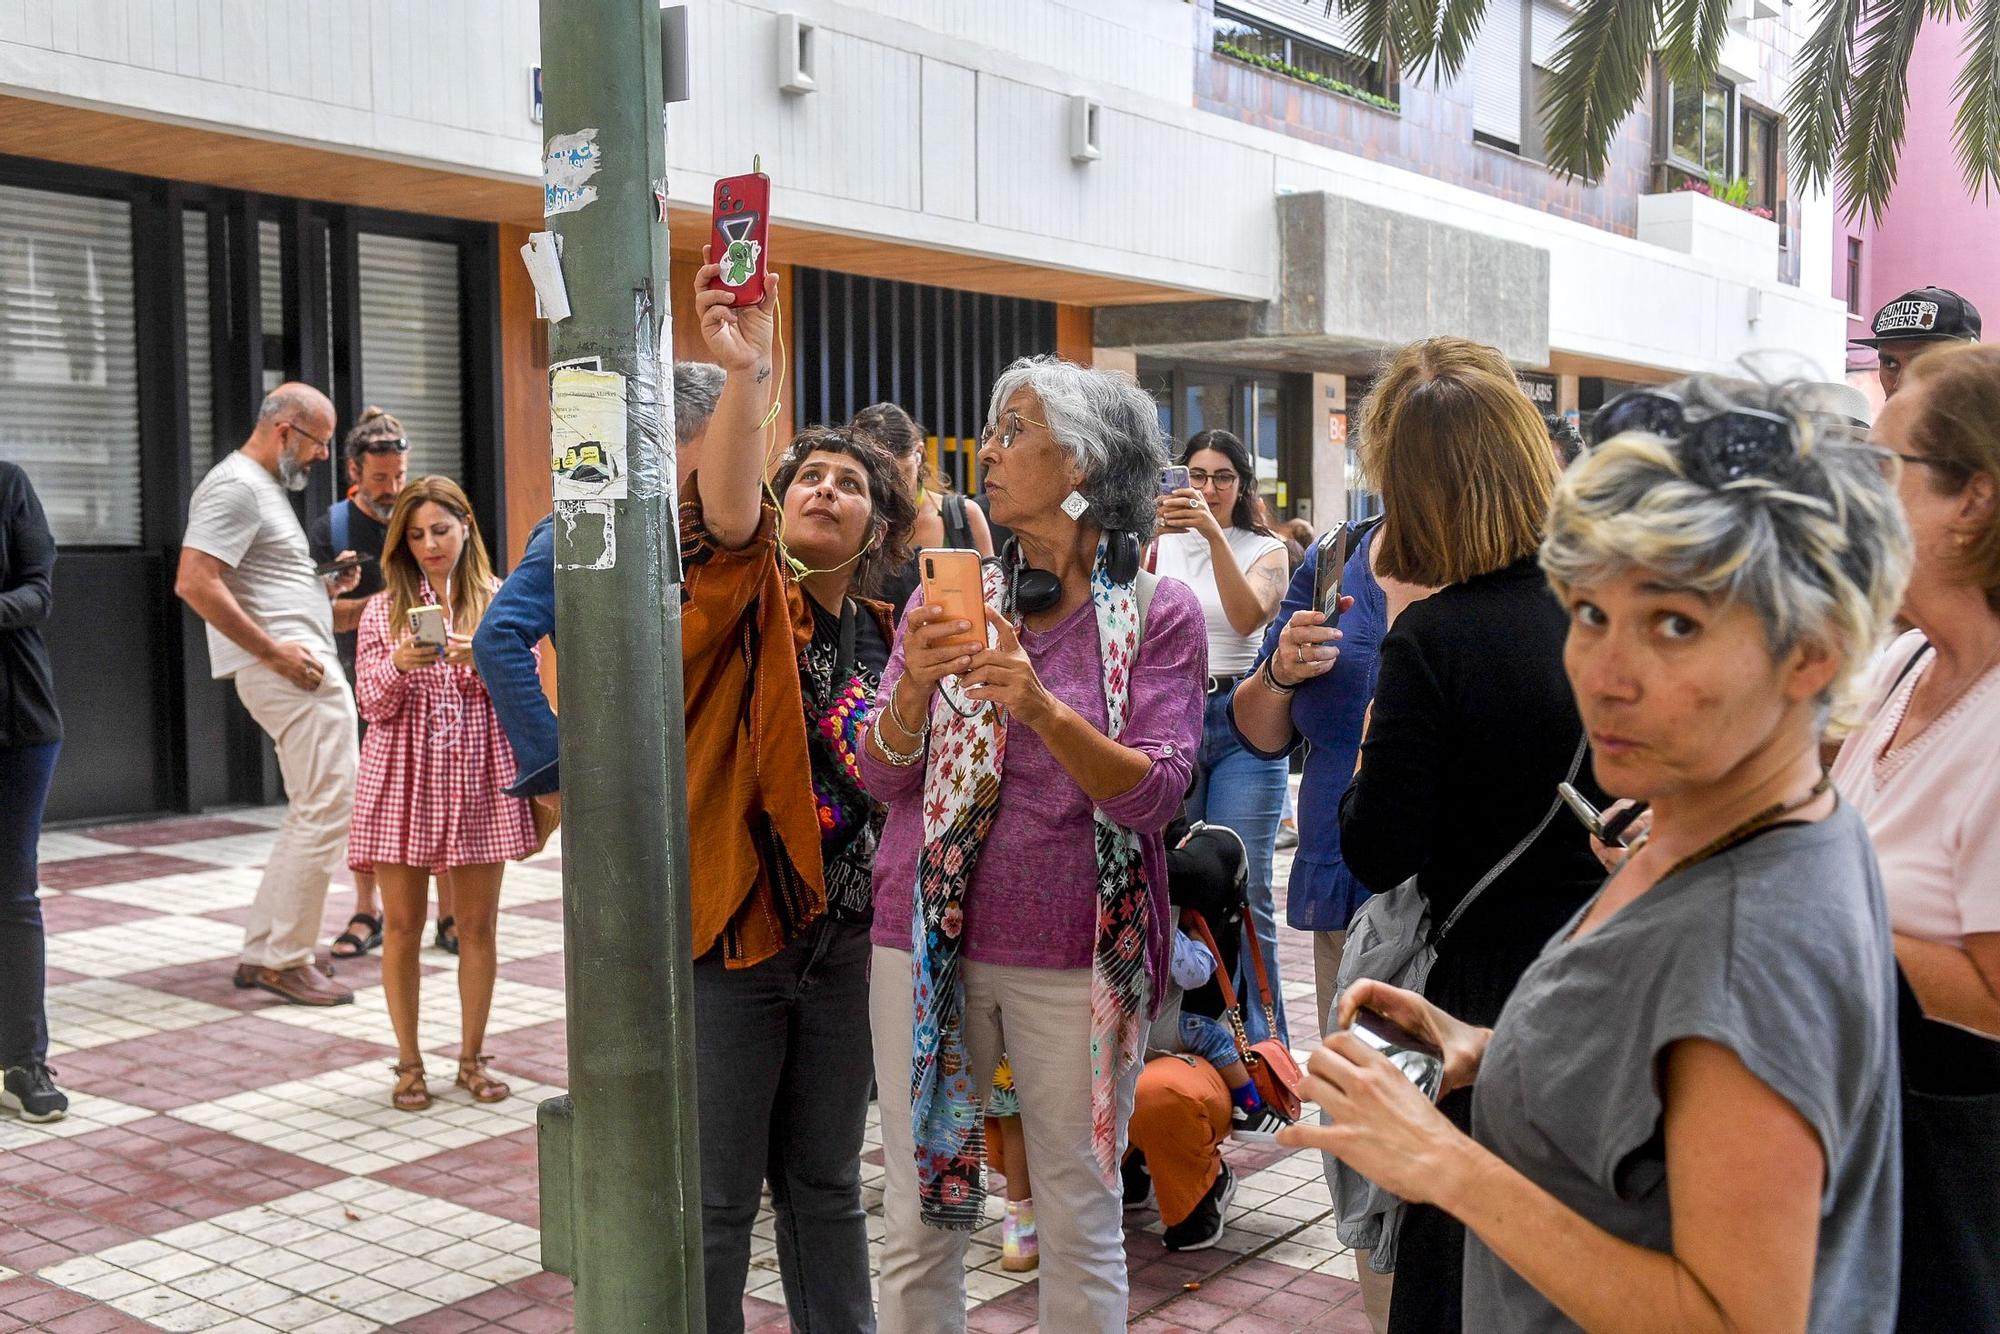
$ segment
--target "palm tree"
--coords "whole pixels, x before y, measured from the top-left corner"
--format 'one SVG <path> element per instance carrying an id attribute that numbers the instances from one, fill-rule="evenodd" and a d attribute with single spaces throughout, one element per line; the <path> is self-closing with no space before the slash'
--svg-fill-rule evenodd
<path id="1" fill-rule="evenodd" d="M 1787 107 L 1794 175 L 1810 190 L 1836 178 L 1851 215 L 1881 216 L 1895 182 L 1897 159 L 1905 137 L 1909 61 L 1918 34 L 1927 20 L 1967 19 L 1963 67 L 1955 86 L 1954 145 L 1967 190 L 1986 199 L 2000 183 L 2000 0 L 1819 0 L 1815 28 L 1799 55 Z M 1714 77 L 1726 32 L 1730 0 L 1581 0 L 1553 61 L 1545 140 L 1548 164 L 1570 175 L 1597 178 L 1605 167 L 1614 132 L 1640 98 L 1651 52 L 1657 48 L 1666 77 L 1699 85 Z M 1451 77 L 1460 69 L 1487 10 L 1487 0 L 1325 0 L 1353 24 L 1365 51 L 1413 75 Z"/>

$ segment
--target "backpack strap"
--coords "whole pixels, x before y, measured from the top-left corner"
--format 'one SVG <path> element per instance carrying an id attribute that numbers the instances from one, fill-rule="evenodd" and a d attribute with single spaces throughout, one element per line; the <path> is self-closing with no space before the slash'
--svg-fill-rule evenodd
<path id="1" fill-rule="evenodd" d="M 943 492 L 940 496 L 940 507 L 946 546 L 961 549 L 970 549 L 975 547 L 972 530 L 966 512 L 966 502 L 964 497 L 954 492 Z"/>
<path id="2" fill-rule="evenodd" d="M 328 511 L 332 552 L 335 556 L 344 551 L 349 550 L 350 528 L 350 503 L 344 498 L 335 503 Z"/>

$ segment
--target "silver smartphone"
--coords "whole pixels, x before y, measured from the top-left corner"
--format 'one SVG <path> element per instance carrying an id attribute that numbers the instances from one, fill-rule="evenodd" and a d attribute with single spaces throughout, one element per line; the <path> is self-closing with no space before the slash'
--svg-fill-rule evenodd
<path id="1" fill-rule="evenodd" d="M 1443 1055 L 1438 1047 L 1415 1035 L 1375 1011 L 1363 1009 L 1357 1012 L 1349 1029 L 1365 1043 L 1383 1054 L 1433 1102 L 1439 1098 L 1443 1077 Z"/>
<path id="2" fill-rule="evenodd" d="M 1647 802 L 1635 802 L 1608 819 L 1569 782 L 1558 784 L 1558 794 L 1574 815 L 1598 841 L 1608 847 L 1623 847 L 1628 845 L 1624 836 L 1632 824 L 1649 807 Z"/>

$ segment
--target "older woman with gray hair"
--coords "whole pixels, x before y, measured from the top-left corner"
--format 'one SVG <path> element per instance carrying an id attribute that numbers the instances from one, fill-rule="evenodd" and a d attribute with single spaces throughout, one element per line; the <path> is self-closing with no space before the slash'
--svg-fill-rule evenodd
<path id="1" fill-rule="evenodd" d="M 997 381 L 978 457 L 994 520 L 1015 533 L 1001 560 L 985 568 L 983 626 L 916 601 L 899 629 L 862 760 L 863 781 L 890 812 L 876 860 L 871 1021 L 882 1118 L 887 1226 L 878 1313 L 884 1334 L 933 1334 L 965 1328 L 964 1249 L 982 1218 L 982 1099 L 1004 1045 L 1015 1075 L 1041 1233 L 1041 1328 L 1071 1332 L 1123 1330 L 1128 1306 L 1119 1175 L 1146 1027 L 1164 990 L 1169 925 L 1162 832 L 1184 796 L 1201 733 L 1207 633 L 1192 592 L 1139 570 L 1139 546 L 1152 532 L 1158 472 L 1167 457 L 1153 401 L 1128 378 L 1045 357 L 1017 360 Z"/>
<path id="2" fill-rule="evenodd" d="M 1823 725 L 1845 707 L 1895 612 L 1910 570 L 1910 542 L 1879 452 L 1792 391 L 1697 380 L 1614 399 L 1599 417 L 1601 443 L 1567 471 L 1554 500 L 1540 560 L 1571 618 L 1564 658 L 1605 791 L 1652 803 L 1651 833 L 1528 968 L 1492 1030 L 1470 1027 L 1406 990 L 1358 982 L 1338 1002 L 1343 1024 L 1369 1009 L 1441 1047 L 1446 1088 L 1474 1085 L 1473 1137 L 1455 1130 L 1384 1056 L 1341 1031 L 1311 1057 L 1307 1091 L 1331 1116 L 1331 1125 L 1288 1128 L 1281 1142 L 1322 1147 L 1403 1198 L 1435 1203 L 1467 1224 L 1463 1323 L 1468 1330 L 1887 1331 L 1895 1325 L 1899 1191 L 1894 959 L 1881 879 L 1863 820 L 1831 790 L 1817 751 Z"/>

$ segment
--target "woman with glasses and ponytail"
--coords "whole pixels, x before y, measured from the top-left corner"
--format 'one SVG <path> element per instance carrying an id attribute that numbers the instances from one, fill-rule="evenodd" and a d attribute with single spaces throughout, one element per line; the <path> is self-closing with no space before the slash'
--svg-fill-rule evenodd
<path id="1" fill-rule="evenodd" d="M 905 562 L 914 502 L 893 454 L 871 436 L 848 428 L 808 428 L 793 439 L 767 484 L 766 422 L 774 392 L 772 353 L 777 274 L 759 304 L 740 308 L 709 263 L 695 277 L 702 336 L 726 375 L 696 472 L 683 484 L 679 518 L 683 568 L 681 620 L 693 896 L 691 911 L 707 1330 L 737 1334 L 761 1189 L 768 1180 L 776 1222 L 778 1264 L 792 1327 L 848 1334 L 875 1329 L 859 1171 L 872 1071 L 866 1042 L 871 878 L 882 814 L 862 786 L 859 755 L 893 632 L 890 607 L 870 596 L 879 571 Z"/>
<path id="2" fill-rule="evenodd" d="M 1910 539 L 1880 455 L 1848 420 L 1814 407 L 1817 392 L 1698 379 L 1608 404 L 1595 423 L 1600 441 L 1562 476 L 1549 512 L 1539 563 L 1568 618 L 1563 661 L 1605 793 L 1650 803 L 1651 829 L 1600 890 L 1550 935 L 1491 1027 L 1467 1022 L 1431 997 L 1366 980 L 1338 1000 L 1342 1026 L 1371 1010 L 1442 1049 L 1444 1088 L 1472 1090 L 1471 1133 L 1454 1126 L 1395 1064 L 1352 1032 L 1336 1032 L 1310 1059 L 1305 1091 L 1331 1122 L 1280 1131 L 1280 1143 L 1323 1148 L 1387 1191 L 1446 1211 L 1465 1225 L 1463 1324 L 1472 1330 L 1889 1331 L 1896 1326 L 1900 1189 L 1895 962 L 1881 876 L 1862 815 L 1833 791 L 1818 750 L 1828 720 L 1852 714 L 1864 670 L 1896 613 L 1910 569 Z M 1399 1269 L 1391 1324 L 1404 1312 L 1407 1275 Z"/>
<path id="3" fill-rule="evenodd" d="M 1157 498 L 1160 528 L 1154 568 L 1159 575 L 1176 579 L 1193 589 L 1202 606 L 1208 641 L 1205 718 L 1196 785 L 1188 800 L 1188 818 L 1229 827 L 1243 839 L 1249 854 L 1248 904 L 1274 996 L 1283 997 L 1271 871 L 1289 777 L 1288 761 L 1258 754 L 1244 746 L 1229 723 L 1232 691 L 1256 664 L 1265 629 L 1279 610 L 1290 574 L 1287 548 L 1266 523 L 1251 458 L 1240 439 L 1226 430 L 1209 430 L 1192 436 L 1183 454 L 1188 485 Z M 1272 1034 L 1262 1008 L 1255 1003 L 1250 944 L 1246 941 L 1232 966 L 1244 1003 L 1244 1021 L 1252 1042 L 1275 1036 L 1290 1044 L 1283 1002 L 1275 1008 L 1277 1034 Z M 1237 1095 L 1251 1100 L 1246 1112 L 1261 1113 L 1254 1087 Z"/>
<path id="4" fill-rule="evenodd" d="M 1119 1170 L 1148 1026 L 1167 985 L 1169 925 L 1163 830 L 1179 808 L 1200 736 L 1206 631 L 1192 592 L 1140 569 L 1166 453 L 1153 401 L 1128 378 L 1045 357 L 1017 360 L 996 382 L 978 460 L 995 521 L 1015 535 L 986 574 L 980 625 L 918 600 L 903 620 L 877 698 L 862 762 L 864 781 L 889 812 L 876 865 L 871 1018 L 884 1150 L 887 1229 L 879 1310 L 884 1334 L 932 1334 L 965 1329 L 965 1251 L 982 1219 L 982 1103 L 1005 1042 L 1033 1174 L 1042 1328 L 1080 1334 L 1126 1328 L 1127 1289 Z"/>

